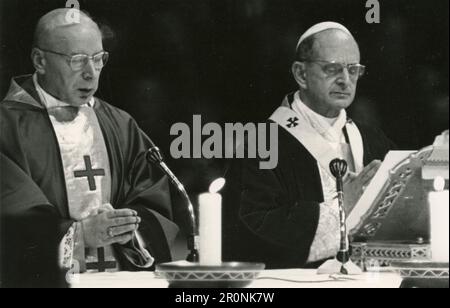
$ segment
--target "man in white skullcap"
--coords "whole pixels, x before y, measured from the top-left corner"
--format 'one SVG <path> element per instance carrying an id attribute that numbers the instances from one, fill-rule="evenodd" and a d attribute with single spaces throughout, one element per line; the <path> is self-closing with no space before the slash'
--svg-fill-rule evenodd
<path id="1" fill-rule="evenodd" d="M 347 28 L 335 22 L 322 22 L 311 27 L 300 37 L 296 50 L 296 60 L 292 65 L 292 73 L 299 87 L 298 91 L 287 95 L 282 104 L 268 120 L 279 124 L 279 164 L 272 170 L 259 170 L 257 160 L 247 160 L 242 162 L 228 183 L 237 183 L 227 196 L 229 202 L 239 206 L 225 214 L 224 251 L 226 259 L 265 262 L 268 268 L 315 267 L 327 259 L 335 256 L 339 248 L 339 215 L 335 179 L 329 172 L 329 162 L 335 158 L 346 159 L 350 171 L 345 183 L 345 207 L 348 215 L 379 167 L 380 161 L 393 146 L 381 131 L 352 121 L 346 114 L 346 109 L 354 100 L 358 80 L 363 75 L 365 67 L 360 64 L 360 52 L 355 39 Z"/>
<path id="2" fill-rule="evenodd" d="M 170 247 L 178 230 L 171 217 L 171 202 L 167 178 L 157 170 L 149 166 L 145 158 L 146 152 L 153 144 L 129 114 L 93 96 L 97 90 L 102 70 L 108 58 L 108 52 L 103 49 L 101 32 L 97 24 L 85 13 L 77 11 L 80 18 L 70 18 L 70 9 L 56 9 L 44 15 L 39 21 L 36 28 L 31 56 L 35 70 L 34 74 L 13 78 L 9 92 L 0 104 L 0 152 L 11 165 L 9 174 L 1 174 L 2 178 L 17 179 L 1 192 L 0 201 L 9 200 L 1 206 L 2 213 L 24 215 L 41 205 L 56 213 L 58 226 L 59 260 L 62 268 L 71 268 L 75 271 L 151 270 L 157 262 L 171 261 Z M 34 246 L 26 249 L 41 249 Z"/>

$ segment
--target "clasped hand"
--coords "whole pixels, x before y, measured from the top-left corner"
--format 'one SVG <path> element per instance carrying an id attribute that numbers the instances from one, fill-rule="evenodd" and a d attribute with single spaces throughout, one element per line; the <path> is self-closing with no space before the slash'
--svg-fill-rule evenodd
<path id="1" fill-rule="evenodd" d="M 84 241 L 86 247 L 95 248 L 102 247 L 116 243 L 124 245 L 133 239 L 134 233 L 138 228 L 142 218 L 137 216 L 137 212 L 130 209 L 115 209 L 109 204 L 99 210 L 96 215 L 92 215 L 81 221 L 83 232 Z"/>

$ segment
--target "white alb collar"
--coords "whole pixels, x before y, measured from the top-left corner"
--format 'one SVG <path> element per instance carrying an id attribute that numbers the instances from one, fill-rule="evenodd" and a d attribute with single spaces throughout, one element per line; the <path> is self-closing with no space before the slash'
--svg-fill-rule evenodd
<path id="1" fill-rule="evenodd" d="M 335 118 L 327 118 L 321 115 L 314 111 L 305 104 L 300 98 L 299 91 L 297 91 L 294 96 L 294 101 L 291 107 L 295 112 L 303 116 L 316 131 L 323 136 L 331 141 L 340 142 L 344 133 L 342 131 L 347 121 L 347 115 L 345 109 L 341 109 L 339 116 Z"/>

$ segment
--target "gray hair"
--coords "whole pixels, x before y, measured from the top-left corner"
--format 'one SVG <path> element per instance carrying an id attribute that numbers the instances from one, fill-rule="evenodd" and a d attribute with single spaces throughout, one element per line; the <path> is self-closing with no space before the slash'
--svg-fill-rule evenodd
<path id="1" fill-rule="evenodd" d="M 313 49 L 316 38 L 316 34 L 310 36 L 301 42 L 296 50 L 296 55 L 295 60 L 298 61 L 302 62 L 311 59 L 313 56 L 314 51 Z"/>

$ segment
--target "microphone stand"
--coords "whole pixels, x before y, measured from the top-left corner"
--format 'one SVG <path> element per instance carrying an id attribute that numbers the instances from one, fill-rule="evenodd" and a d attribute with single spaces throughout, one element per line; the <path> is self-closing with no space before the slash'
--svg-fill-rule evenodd
<path id="1" fill-rule="evenodd" d="M 330 170 L 332 174 L 336 179 L 337 196 L 338 200 L 339 212 L 340 242 L 340 247 L 335 259 L 325 262 L 318 270 L 319 274 L 323 273 L 332 274 L 339 273 L 344 275 L 353 274 L 359 274 L 362 272 L 350 259 L 349 249 L 346 224 L 346 215 L 344 207 L 344 198 L 343 179 L 347 171 L 348 166 L 346 161 L 341 159 L 336 158 L 329 163 Z"/>
<path id="2" fill-rule="evenodd" d="M 191 227 L 187 242 L 187 245 L 190 252 L 187 258 L 187 261 L 192 262 L 199 262 L 198 235 L 198 228 L 194 208 L 192 203 L 183 185 L 168 167 L 164 161 L 161 153 L 158 147 L 153 146 L 147 151 L 146 158 L 148 162 L 156 165 L 167 175 L 169 179 L 176 188 L 181 195 L 188 206 L 189 215 Z"/>
<path id="3" fill-rule="evenodd" d="M 342 265 L 339 271 L 343 274 L 348 274 L 348 272 L 344 266 L 349 260 L 348 242 L 346 226 L 346 217 L 344 207 L 343 179 L 347 171 L 347 163 L 345 160 L 335 159 L 330 162 L 330 170 L 333 175 L 336 179 L 337 193 L 339 209 L 340 233 L 340 248 L 336 258 Z"/>

